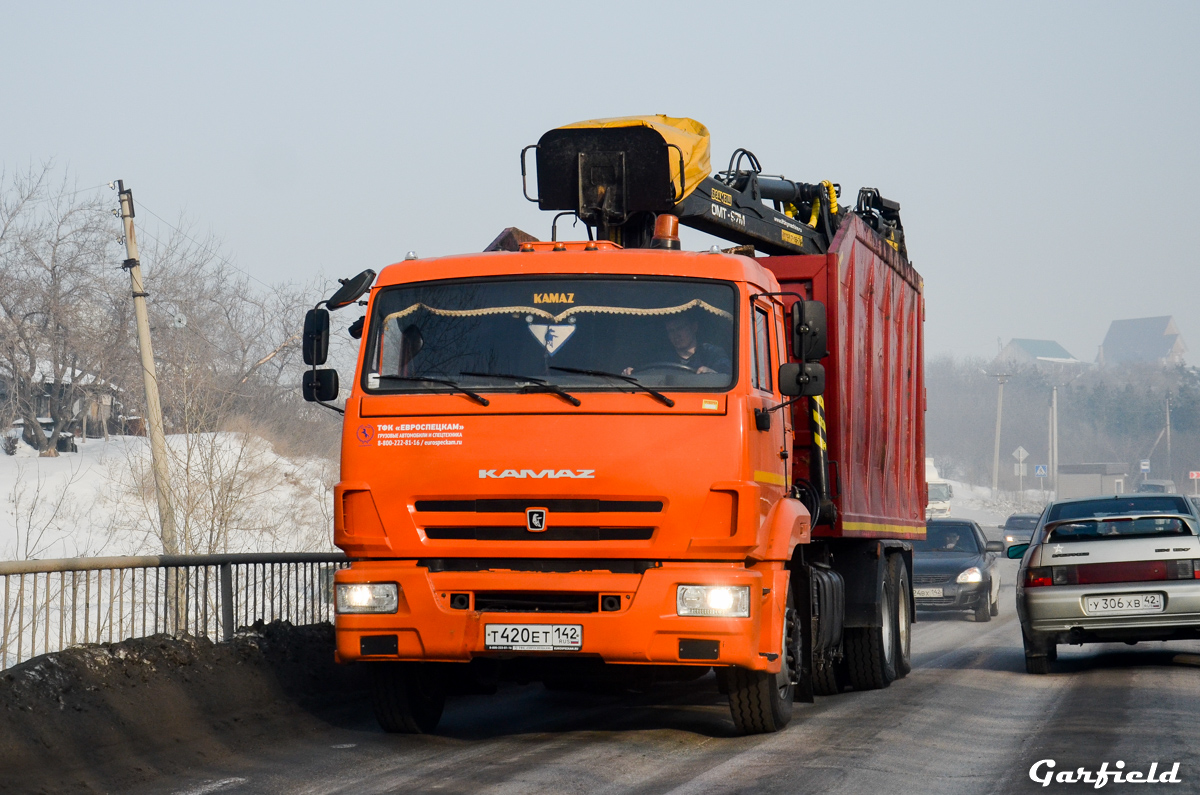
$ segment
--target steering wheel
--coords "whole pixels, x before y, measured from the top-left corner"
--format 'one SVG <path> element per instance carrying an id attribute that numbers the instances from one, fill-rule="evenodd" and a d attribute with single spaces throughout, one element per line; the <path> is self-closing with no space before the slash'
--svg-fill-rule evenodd
<path id="1" fill-rule="evenodd" d="M 659 362 L 647 364 L 636 368 L 632 372 L 639 373 L 654 370 L 670 370 L 686 372 L 692 374 L 696 374 L 696 370 L 683 364 L 672 362 Z"/>

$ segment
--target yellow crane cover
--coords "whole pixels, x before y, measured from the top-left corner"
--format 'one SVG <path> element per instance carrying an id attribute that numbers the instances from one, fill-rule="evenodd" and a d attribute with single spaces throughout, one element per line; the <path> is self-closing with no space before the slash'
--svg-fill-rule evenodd
<path id="1" fill-rule="evenodd" d="M 693 119 L 656 114 L 652 115 L 609 118 L 584 121 L 565 125 L 558 129 L 599 128 L 615 128 L 641 126 L 650 127 L 660 134 L 666 143 L 678 147 L 682 155 L 684 163 L 683 191 L 680 200 L 690 194 L 711 171 L 710 156 L 710 135 L 707 127 Z M 678 184 L 679 178 L 678 157 L 673 156 L 669 158 L 671 178 L 674 184 Z"/>

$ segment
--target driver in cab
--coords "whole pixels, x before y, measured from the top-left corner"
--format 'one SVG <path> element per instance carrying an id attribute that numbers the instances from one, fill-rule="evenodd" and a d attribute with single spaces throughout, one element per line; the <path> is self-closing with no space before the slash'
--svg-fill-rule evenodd
<path id="1" fill-rule="evenodd" d="M 665 330 L 674 353 L 674 359 L 668 361 L 672 364 L 678 364 L 700 374 L 712 373 L 729 374 L 732 369 L 731 358 L 719 347 L 709 343 L 700 343 L 698 339 L 698 322 L 694 319 L 683 316 L 676 316 L 668 319 L 665 324 Z M 635 371 L 635 367 L 626 367 L 623 371 L 623 375 L 631 375 Z"/>

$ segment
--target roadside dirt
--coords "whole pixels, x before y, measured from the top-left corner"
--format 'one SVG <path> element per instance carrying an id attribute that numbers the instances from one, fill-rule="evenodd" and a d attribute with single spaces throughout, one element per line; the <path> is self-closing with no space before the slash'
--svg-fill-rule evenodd
<path id="1" fill-rule="evenodd" d="M 295 627 L 284 621 L 246 628 L 228 643 L 160 635 L 113 644 L 91 645 L 39 657 L 0 673 L 0 792 L 107 792 L 216 761 L 224 756 L 336 726 L 362 716 L 366 682 L 360 670 L 333 663 L 333 630 L 329 624 Z"/>

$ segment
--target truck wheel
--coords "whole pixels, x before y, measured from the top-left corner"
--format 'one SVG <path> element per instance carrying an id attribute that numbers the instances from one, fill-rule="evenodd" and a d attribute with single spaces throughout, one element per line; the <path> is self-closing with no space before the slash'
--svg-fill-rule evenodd
<path id="1" fill-rule="evenodd" d="M 372 670 L 372 701 L 377 720 L 385 731 L 392 733 L 426 734 L 434 731 L 443 712 L 446 696 L 446 690 L 442 672 L 438 666 L 426 663 L 385 663 L 369 663 Z"/>
<path id="2" fill-rule="evenodd" d="M 888 565 L 885 569 L 881 627 L 846 627 L 844 634 L 845 651 L 851 685 L 857 690 L 881 689 L 888 686 L 897 676 L 897 643 L 896 638 L 897 584 L 893 576 L 892 566 Z"/>
<path id="3" fill-rule="evenodd" d="M 837 661 L 829 660 L 815 667 L 813 674 L 813 687 L 814 695 L 824 696 L 840 694 L 845 686 L 845 678 L 841 670 L 842 666 Z"/>
<path id="4" fill-rule="evenodd" d="M 785 617 L 785 624 L 780 652 L 782 663 L 778 674 L 735 667 L 727 669 L 728 696 L 731 714 L 736 728 L 741 734 L 755 734 L 775 732 L 785 727 L 791 718 L 794 693 L 793 671 L 799 660 L 800 623 L 793 607 L 792 591 L 789 585 Z"/>
<path id="5" fill-rule="evenodd" d="M 896 668 L 897 678 L 904 678 L 911 670 L 911 637 L 910 590 L 908 572 L 902 554 L 892 554 L 887 561 L 892 574 L 892 581 L 897 584 L 896 614 Z"/>

